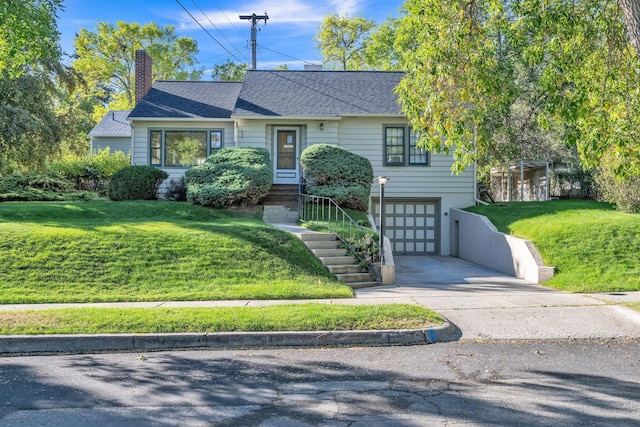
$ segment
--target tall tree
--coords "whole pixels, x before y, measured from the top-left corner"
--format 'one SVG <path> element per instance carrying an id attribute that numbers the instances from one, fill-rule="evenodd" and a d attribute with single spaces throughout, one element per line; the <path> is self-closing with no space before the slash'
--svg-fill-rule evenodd
<path id="1" fill-rule="evenodd" d="M 613 150 L 616 158 L 624 159 L 618 170 L 640 171 L 640 78 L 636 56 L 630 46 L 621 8 L 615 0 L 579 0 L 568 2 L 561 0 L 454 0 L 447 2 L 432 0 L 408 0 L 405 4 L 405 15 L 400 22 L 395 46 L 400 50 L 401 66 L 408 71 L 398 90 L 404 109 L 414 128 L 424 130 L 418 143 L 431 150 L 452 150 L 456 161 L 453 169 L 459 171 L 477 158 L 477 150 L 485 152 L 495 147 L 496 122 L 501 126 L 513 122 L 514 107 L 521 108 L 520 117 L 544 130 L 558 129 L 564 143 L 577 146 L 585 166 L 597 165 L 603 153 Z"/>
<path id="2" fill-rule="evenodd" d="M 221 65 L 215 65 L 212 74 L 212 79 L 215 81 L 242 81 L 247 71 L 247 64 L 236 64 L 227 59 L 227 62 Z"/>
<path id="3" fill-rule="evenodd" d="M 159 26 L 152 22 L 144 25 L 119 21 L 115 25 L 104 22 L 97 23 L 97 30 L 93 32 L 82 28 L 75 39 L 75 60 L 72 65 L 84 79 L 95 97 L 103 101 L 104 107 L 95 114 L 100 117 L 106 109 L 129 109 L 133 107 L 135 96 L 134 84 L 135 80 L 135 50 L 145 49 L 153 59 L 153 80 L 162 79 L 184 80 L 201 78 L 202 70 L 194 70 L 189 68 L 196 63 L 195 57 L 198 52 L 197 43 L 193 39 L 176 35 L 173 26 Z"/>
<path id="4" fill-rule="evenodd" d="M 0 175 L 8 174 L 42 166 L 48 156 L 58 147 L 62 133 L 62 128 L 55 113 L 55 85 L 70 81 L 64 67 L 60 63 L 59 35 L 56 25 L 56 16 L 62 2 L 58 0 L 2 0 L 0 4 Z"/>
<path id="5" fill-rule="evenodd" d="M 361 69 L 366 65 L 365 57 L 366 41 L 371 31 L 375 26 L 374 22 L 361 16 L 351 18 L 347 15 L 341 16 L 335 13 L 326 16 L 323 21 L 316 36 L 317 44 L 326 63 L 330 65 L 336 66 L 344 70 L 356 70 Z"/>
<path id="6" fill-rule="evenodd" d="M 3 0 L 0 4 L 0 71 L 12 78 L 21 75 L 35 67 L 45 67 L 50 68 L 60 61 L 61 51 L 59 44 L 59 35 L 56 24 L 57 12 L 61 8 L 62 0 Z"/>

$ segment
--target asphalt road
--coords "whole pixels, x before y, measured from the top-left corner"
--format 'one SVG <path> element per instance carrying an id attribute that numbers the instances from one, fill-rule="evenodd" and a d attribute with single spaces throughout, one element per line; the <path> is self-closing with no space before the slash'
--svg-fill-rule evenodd
<path id="1" fill-rule="evenodd" d="M 374 347 L 162 352 L 0 358 L 0 426 L 238 426 L 351 426 L 572 425 L 640 426 L 640 339 L 623 340 L 467 341 L 400 347 Z"/>

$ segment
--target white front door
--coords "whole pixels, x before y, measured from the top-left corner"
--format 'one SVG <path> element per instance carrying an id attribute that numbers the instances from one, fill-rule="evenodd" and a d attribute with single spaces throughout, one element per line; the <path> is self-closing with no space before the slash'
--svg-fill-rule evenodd
<path id="1" fill-rule="evenodd" d="M 299 167 L 299 130 L 296 128 L 274 127 L 274 135 L 273 160 L 274 168 L 274 184 L 297 184 L 299 181 L 299 175 L 298 171 Z"/>

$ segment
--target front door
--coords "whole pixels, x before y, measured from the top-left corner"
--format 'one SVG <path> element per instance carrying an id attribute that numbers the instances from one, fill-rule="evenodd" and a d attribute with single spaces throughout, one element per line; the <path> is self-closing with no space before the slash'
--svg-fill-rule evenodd
<path id="1" fill-rule="evenodd" d="M 275 128 L 274 159 L 274 183 L 279 184 L 297 184 L 299 180 L 298 170 L 299 156 L 299 138 L 297 129 L 287 128 Z"/>

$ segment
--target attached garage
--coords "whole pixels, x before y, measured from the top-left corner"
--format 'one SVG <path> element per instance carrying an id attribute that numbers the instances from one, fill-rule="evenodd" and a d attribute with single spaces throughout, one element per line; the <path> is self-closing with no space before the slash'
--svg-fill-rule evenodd
<path id="1" fill-rule="evenodd" d="M 436 255 L 440 253 L 440 199 L 422 198 L 385 198 L 384 202 L 385 214 L 385 233 L 391 242 L 393 253 L 401 255 Z M 379 217 L 380 213 L 379 199 L 372 199 L 372 210 L 376 223 L 380 221 Z"/>

